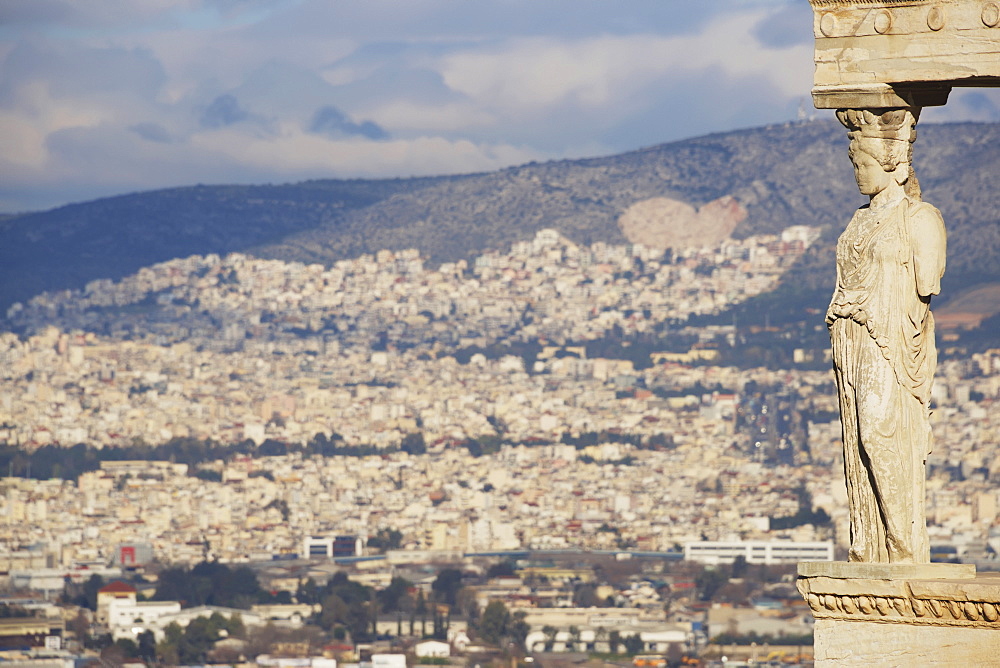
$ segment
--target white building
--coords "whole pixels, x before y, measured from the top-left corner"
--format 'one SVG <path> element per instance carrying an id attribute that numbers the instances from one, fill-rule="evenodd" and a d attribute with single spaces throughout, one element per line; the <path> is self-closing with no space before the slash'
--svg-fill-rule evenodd
<path id="1" fill-rule="evenodd" d="M 181 603 L 174 601 L 137 602 L 124 599 L 109 602 L 107 616 L 107 624 L 111 631 L 112 637 L 116 639 L 125 638 L 136 640 L 139 635 L 149 629 L 150 625 L 156 624 L 163 617 L 181 612 Z"/>
<path id="2" fill-rule="evenodd" d="M 414 652 L 417 657 L 429 657 L 446 658 L 450 656 L 450 645 L 446 642 L 431 640 L 418 643 L 414 646 Z"/>
<path id="3" fill-rule="evenodd" d="M 245 610 L 213 606 L 199 606 L 191 608 L 182 609 L 174 613 L 162 615 L 148 625 L 148 630 L 153 632 L 157 642 L 162 641 L 165 637 L 164 631 L 169 624 L 176 623 L 183 628 L 187 627 L 194 618 L 209 617 L 214 613 L 218 613 L 227 619 L 238 615 L 246 627 L 257 626 L 262 626 L 266 623 L 261 616 Z"/>
<path id="4" fill-rule="evenodd" d="M 406 668 L 406 656 L 403 654 L 371 654 L 371 660 L 372 668 Z"/>
<path id="5" fill-rule="evenodd" d="M 733 563 L 737 557 L 743 557 L 748 564 L 761 564 L 796 563 L 802 561 L 834 561 L 834 547 L 832 541 L 804 542 L 781 540 L 774 541 L 707 541 L 684 543 L 684 559 L 707 564 Z"/>
<path id="6" fill-rule="evenodd" d="M 321 657 L 290 658 L 282 657 L 273 657 L 266 654 L 262 654 L 257 657 L 256 662 L 257 666 L 263 666 L 269 668 L 337 668 L 337 660 Z"/>

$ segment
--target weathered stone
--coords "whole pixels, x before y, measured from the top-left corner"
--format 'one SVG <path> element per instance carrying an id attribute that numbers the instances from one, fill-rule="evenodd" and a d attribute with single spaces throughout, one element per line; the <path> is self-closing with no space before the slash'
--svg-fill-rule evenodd
<path id="1" fill-rule="evenodd" d="M 817 619 L 836 619 L 846 622 L 861 620 L 884 623 L 898 623 L 922 626 L 933 625 L 972 626 L 1000 630 L 1000 576 L 984 576 L 964 580 L 858 579 L 800 576 L 796 584 Z"/>
<path id="2" fill-rule="evenodd" d="M 1000 577 L 975 577 L 974 565 L 930 564 L 924 513 L 924 468 L 930 448 L 929 392 L 936 362 L 930 298 L 938 293 L 944 268 L 945 230 L 939 211 L 921 200 L 920 189 L 909 163 L 920 106 L 944 104 L 952 85 L 1000 85 L 1000 2 L 989 0 L 811 0 L 816 34 L 814 104 L 820 108 L 838 108 L 837 116 L 851 133 L 850 155 L 859 189 L 872 200 L 856 212 L 842 235 L 837 248 L 837 286 L 827 314 L 840 404 L 851 530 L 850 563 L 800 563 L 797 586 L 815 615 L 815 662 L 816 667 L 1000 665 Z"/>
<path id="3" fill-rule="evenodd" d="M 864 595 L 883 596 L 908 596 L 910 591 L 905 580 L 880 580 L 856 578 L 834 577 L 803 577 L 800 573 L 799 585 L 808 586 L 808 591 L 817 594 L 831 594 L 837 596 L 860 596 Z"/>
<path id="4" fill-rule="evenodd" d="M 802 577 L 818 578 L 890 580 L 905 579 L 909 580 L 940 579 L 972 579 L 976 577 L 975 565 L 967 564 L 929 563 L 923 564 L 847 562 L 839 561 L 836 562 L 799 562 L 798 567 L 798 575 Z"/>
<path id="5" fill-rule="evenodd" d="M 994 574 L 982 574 L 972 580 L 914 580 L 907 583 L 912 594 L 917 598 L 962 601 L 966 600 L 989 601 L 1000 602 L 1000 577 Z"/>
<path id="6" fill-rule="evenodd" d="M 814 10 L 815 62 L 816 66 L 813 93 L 814 104 L 819 108 L 888 108 L 944 105 L 952 86 L 996 85 L 1000 75 L 1000 4 L 994 1 L 970 0 L 810 0 Z"/>
<path id="7" fill-rule="evenodd" d="M 817 668 L 837 667 L 842 668 L 877 666 L 881 667 L 946 666 L 995 666 L 1000 664 L 1000 633 L 990 629 L 978 628 L 934 627 L 859 621 L 845 622 L 818 618 L 815 627 L 815 664 Z"/>

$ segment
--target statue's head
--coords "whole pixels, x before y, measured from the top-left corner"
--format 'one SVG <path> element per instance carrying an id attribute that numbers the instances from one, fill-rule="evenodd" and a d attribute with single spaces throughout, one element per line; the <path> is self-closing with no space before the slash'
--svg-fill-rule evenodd
<path id="1" fill-rule="evenodd" d="M 837 111 L 837 117 L 849 131 L 850 141 L 849 153 L 854 164 L 859 187 L 866 194 L 874 194 L 871 189 L 881 190 L 884 186 L 879 187 L 882 181 L 877 174 L 863 174 L 874 162 L 899 185 L 908 184 L 907 193 L 919 198 L 919 190 L 912 172 L 912 143 L 916 138 L 916 124 L 919 113 L 919 108 L 878 110 L 860 109 L 843 109 Z"/>

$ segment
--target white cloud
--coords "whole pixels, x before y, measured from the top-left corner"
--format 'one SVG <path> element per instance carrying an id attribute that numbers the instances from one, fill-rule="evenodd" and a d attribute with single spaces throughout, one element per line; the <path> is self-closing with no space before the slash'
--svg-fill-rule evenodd
<path id="1" fill-rule="evenodd" d="M 546 157 L 529 147 L 429 136 L 373 142 L 355 138 L 335 139 L 305 132 L 297 124 L 281 124 L 269 131 L 256 127 L 235 126 L 198 132 L 178 141 L 165 142 L 133 129 L 103 124 L 93 127 L 72 127 L 47 135 L 44 161 L 29 164 L 14 161 L 10 152 L 0 150 L 0 206 L 12 211 L 38 207 L 35 202 L 44 202 L 53 190 L 68 194 L 62 202 L 137 190 L 200 183 L 252 183 L 294 181 L 311 178 L 341 178 L 432 175 L 493 170 Z M 0 148 L 17 140 L 5 135 L 0 140 Z"/>
<path id="2" fill-rule="evenodd" d="M 397 100 L 368 110 L 364 110 L 363 115 L 384 127 L 392 128 L 394 132 L 413 133 L 441 133 L 452 134 L 461 129 L 493 127 L 499 123 L 498 117 L 488 109 L 475 105 L 468 101 L 437 105 L 423 104 L 406 100 Z"/>
<path id="3" fill-rule="evenodd" d="M 598 0 L 493 0 L 483 3 L 457 3 L 452 0 L 100 0 L 8 0 L 0 8 L 0 174 L 8 202 L 18 209 L 16 187 L 26 193 L 23 202 L 54 204 L 91 193 L 203 182 L 285 181 L 308 177 L 390 176 L 487 170 L 532 160 L 615 152 L 709 132 L 792 119 L 800 99 L 808 102 L 813 68 L 809 10 L 801 0 L 746 0 L 696 4 L 679 0 L 632 0 L 624 5 Z M 946 111 L 927 111 L 925 119 L 998 120 L 1000 92 L 956 92 Z M 333 109 L 354 127 L 373 122 L 386 132 L 375 141 L 309 133 L 320 109 Z M 242 121 L 208 130 L 200 122 L 219 96 L 231 96 Z"/>
<path id="4" fill-rule="evenodd" d="M 540 158 L 539 154 L 529 149 L 500 144 L 479 144 L 466 140 L 450 140 L 439 137 L 423 137 L 374 142 L 351 138 L 336 140 L 304 132 L 295 124 L 284 124 L 275 135 L 252 135 L 229 129 L 197 134 L 190 139 L 191 146 L 201 152 L 224 156 L 233 162 L 263 170 L 275 170 L 287 174 L 338 176 L 426 175 L 491 170 Z"/>
<path id="5" fill-rule="evenodd" d="M 764 48 L 753 37 L 753 26 L 767 15 L 758 10 L 726 15 L 712 22 L 700 34 L 684 36 L 635 35 L 627 36 L 599 36 L 573 40 L 560 40 L 543 37 L 513 40 L 497 47 L 456 52 L 442 58 L 441 70 L 446 83 L 484 106 L 516 114 L 532 114 L 568 102 L 587 107 L 611 106 L 665 76 L 712 70 L 734 77 L 758 77 L 771 82 L 776 89 L 789 96 L 800 95 L 811 86 L 812 66 L 811 45 L 794 45 L 784 49 Z M 698 96 L 701 91 L 691 90 L 692 96 Z M 713 86 L 709 78 L 703 85 Z"/>
<path id="6" fill-rule="evenodd" d="M 53 97 L 45 81 L 31 81 L 17 88 L 18 105 L 12 109 L 0 112 L 0 126 L 3 130 L 0 134 L 0 152 L 9 163 L 35 168 L 44 167 L 49 157 L 47 139 L 54 133 L 65 129 L 94 127 L 115 117 L 115 110 L 97 101 Z"/>

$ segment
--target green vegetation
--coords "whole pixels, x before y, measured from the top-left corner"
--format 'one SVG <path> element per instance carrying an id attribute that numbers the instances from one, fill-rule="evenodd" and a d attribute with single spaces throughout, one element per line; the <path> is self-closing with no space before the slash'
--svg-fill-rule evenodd
<path id="1" fill-rule="evenodd" d="M 217 472 L 195 468 L 202 464 L 244 455 L 259 457 L 300 453 L 304 456 L 348 456 L 359 457 L 385 453 L 393 450 L 365 445 L 354 446 L 345 444 L 338 434 L 330 438 L 322 434 L 318 434 L 306 444 L 280 442 L 268 439 L 259 446 L 248 440 L 232 444 L 222 444 L 215 441 L 190 438 L 175 438 L 155 446 L 139 442 L 128 446 L 115 446 L 96 448 L 80 443 L 70 447 L 47 445 L 28 453 L 14 445 L 0 444 L 0 471 L 12 476 L 40 479 L 58 478 L 74 480 L 82 473 L 99 469 L 102 461 L 127 461 L 131 460 L 166 461 L 187 464 L 192 468 L 191 475 L 210 481 L 220 481 L 222 476 Z"/>
<path id="2" fill-rule="evenodd" d="M 18 605 L 14 604 L 0 603 L 0 618 L 25 618 L 34 616 L 32 612 Z"/>
<path id="3" fill-rule="evenodd" d="M 747 645 L 756 644 L 762 646 L 766 644 L 812 646 L 814 641 L 813 634 L 785 635 L 759 634 L 755 632 L 745 634 L 737 634 L 724 633 L 711 638 L 711 642 L 720 645 Z"/>
<path id="4" fill-rule="evenodd" d="M 423 434 L 418 432 L 406 434 L 403 439 L 400 448 L 403 451 L 413 455 L 425 454 L 427 450 Z"/>
<path id="5" fill-rule="evenodd" d="M 446 568 L 441 570 L 432 585 L 432 590 L 435 596 L 436 601 L 452 606 L 456 605 L 458 592 L 462 587 L 462 572 L 454 568 Z"/>
<path id="6" fill-rule="evenodd" d="M 163 570 L 159 575 L 156 592 L 152 600 L 165 601 L 180 601 L 184 607 L 193 607 L 203 605 L 248 609 L 255 603 L 273 602 L 273 596 L 261 588 L 255 572 L 246 566 L 237 566 L 233 568 L 217 562 L 203 562 L 190 569 L 176 567 Z"/>
<path id="7" fill-rule="evenodd" d="M 805 487 L 800 487 L 795 490 L 799 503 L 799 509 L 795 515 L 783 517 L 770 517 L 770 530 L 784 530 L 807 524 L 811 524 L 818 527 L 830 525 L 831 519 L 824 509 L 820 508 L 814 511 L 812 507 L 812 501 L 811 496 Z"/>
<path id="8" fill-rule="evenodd" d="M 375 636 L 375 626 L 378 614 L 375 591 L 371 588 L 351 580 L 342 572 L 337 572 L 319 594 L 322 608 L 316 621 L 323 630 L 343 633 L 348 632 L 355 642 L 372 640 Z"/>
<path id="9" fill-rule="evenodd" d="M 193 665 L 205 663 L 208 653 L 217 641 L 224 638 L 245 638 L 245 629 L 241 619 L 237 614 L 227 619 L 219 613 L 214 613 L 210 616 L 196 618 L 183 628 L 174 622 L 165 628 L 165 639 L 155 647 L 155 656 L 160 662 L 171 665 Z M 140 654 L 138 646 L 136 654 Z"/>
<path id="10" fill-rule="evenodd" d="M 373 642 L 378 622 L 395 621 L 397 635 L 404 635 L 409 624 L 409 635 L 446 639 L 453 614 L 466 620 L 472 637 L 495 647 L 507 658 L 520 656 L 530 629 L 523 611 L 512 612 L 503 601 L 493 600 L 481 612 L 476 603 L 476 591 L 465 583 L 484 584 L 488 578 L 515 574 L 515 561 L 495 561 L 484 573 L 441 567 L 425 598 L 423 590 L 402 577 L 395 577 L 381 591 L 352 580 L 344 571 L 336 572 L 323 587 L 311 579 L 301 580 L 296 592 L 263 593 L 252 570 L 244 566 L 204 562 L 190 569 L 169 568 L 160 572 L 155 600 L 181 600 L 184 606 L 214 605 L 244 608 L 255 602 L 293 602 L 320 605 L 318 612 L 306 620 L 306 627 L 292 630 L 270 625 L 245 629 L 241 616 L 216 613 L 195 619 L 187 628 L 172 623 L 161 642 L 155 643 L 152 633 L 143 633 L 135 640 L 112 641 L 111 635 L 90 636 L 91 624 L 84 613 L 68 621 L 66 629 L 92 649 L 101 650 L 102 661 L 117 663 L 136 657 L 150 664 L 175 665 L 227 664 L 236 662 L 240 653 L 250 660 L 259 654 L 272 652 L 275 645 L 291 643 L 309 647 L 312 653 L 333 640 L 354 643 Z M 794 570 L 794 566 L 772 567 L 738 562 L 710 569 L 690 562 L 665 562 L 662 573 L 696 584 L 699 598 L 741 605 L 759 595 L 765 584 L 775 584 Z M 541 628 L 544 637 L 537 644 L 549 650 L 564 650 L 556 638 L 560 631 L 568 632 L 566 651 L 591 652 L 592 657 L 618 662 L 645 650 L 639 635 L 598 626 L 593 640 L 584 640 L 581 626 L 558 629 L 551 625 Z M 614 605 L 614 601 L 596 601 L 597 582 L 620 588 L 647 570 L 639 560 L 623 562 L 604 557 L 589 563 L 599 578 L 596 582 L 571 584 L 575 606 Z M 97 576 L 77 585 L 67 584 L 62 601 L 91 606 L 105 581 Z M 714 640 L 728 644 L 771 643 L 785 644 L 808 643 L 807 636 L 723 635 Z M 650 581 L 669 606 L 669 586 L 660 578 Z M 553 566 L 579 562 L 579 554 L 551 560 Z M 442 660 L 419 661 L 424 665 L 446 665 Z M 596 646 L 608 653 L 594 653 Z M 239 639 L 242 643 L 219 642 Z"/>
<path id="11" fill-rule="evenodd" d="M 400 548 L 402 539 L 402 533 L 395 529 L 383 528 L 378 530 L 375 536 L 369 537 L 367 543 L 368 549 L 377 550 L 383 552 L 390 550 L 395 550 Z"/>
<path id="12" fill-rule="evenodd" d="M 97 595 L 99 590 L 107 584 L 103 577 L 95 574 L 80 584 L 76 584 L 71 581 L 67 581 L 63 591 L 62 600 L 67 603 L 91 610 L 96 612 L 97 606 Z"/>
<path id="13" fill-rule="evenodd" d="M 100 469 L 102 461 L 168 461 L 190 465 L 189 475 L 211 482 L 222 482 L 220 471 L 198 466 L 239 456 L 267 457 L 299 453 L 305 456 L 337 456 L 360 457 L 396 452 L 397 448 L 379 448 L 367 445 L 349 446 L 337 434 L 330 438 L 321 433 L 305 444 L 284 442 L 268 439 L 259 446 L 248 440 L 232 444 L 222 444 L 215 441 L 190 438 L 174 438 L 164 443 L 153 446 L 138 442 L 128 446 L 113 446 L 97 448 L 81 443 L 67 448 L 55 445 L 46 445 L 28 453 L 15 446 L 0 443 L 0 472 L 6 471 L 9 476 L 42 479 L 58 478 L 75 480 L 83 473 Z M 612 431 L 584 432 L 577 436 L 565 432 L 559 441 L 579 449 L 603 443 L 629 444 L 640 449 L 669 449 L 673 447 L 673 437 L 668 434 L 656 434 L 644 440 L 640 436 Z M 513 445 L 513 441 L 497 434 L 484 434 L 461 442 L 474 457 L 498 453 L 503 445 Z M 416 455 L 426 452 L 423 433 L 415 432 L 404 436 L 403 449 Z M 392 532 L 382 535 L 382 531 L 368 543 L 372 548 L 384 550 L 399 548 L 398 538 L 394 543 Z M 534 446 L 552 445 L 552 440 L 531 439 L 517 445 Z M 630 466 L 633 462 L 630 456 L 613 463 Z M 273 475 L 267 471 L 257 471 L 251 477 L 267 477 Z M 583 461 L 592 461 L 584 455 Z"/>
<path id="14" fill-rule="evenodd" d="M 485 641 L 499 647 L 504 647 L 509 642 L 515 643 L 518 647 L 522 647 L 531 627 L 523 620 L 527 614 L 520 610 L 512 615 L 502 601 L 494 600 L 487 605 L 478 624 L 477 630 L 480 637 Z"/>

